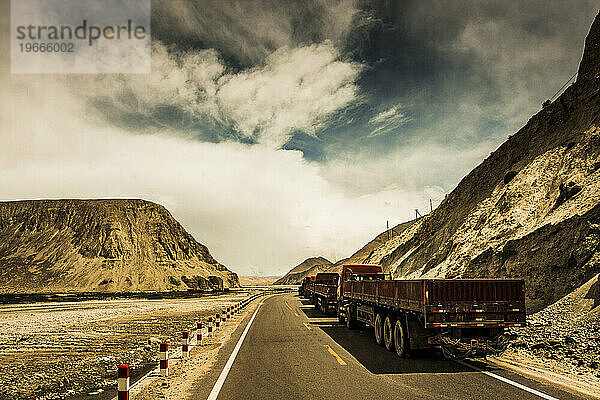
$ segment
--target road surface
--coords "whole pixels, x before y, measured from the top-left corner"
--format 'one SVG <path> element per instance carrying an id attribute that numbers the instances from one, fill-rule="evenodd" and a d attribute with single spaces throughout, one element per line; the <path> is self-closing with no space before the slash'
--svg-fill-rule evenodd
<path id="1" fill-rule="evenodd" d="M 293 293 L 266 298 L 255 314 L 246 318 L 228 345 L 223 348 L 212 371 L 196 384 L 194 399 L 247 400 L 283 399 L 288 400 L 313 399 L 493 399 L 503 400 L 582 399 L 552 386 L 539 383 L 505 370 L 493 369 L 484 364 L 471 361 L 466 365 L 442 358 L 436 354 L 421 354 L 414 358 L 403 359 L 375 344 L 371 330 L 350 330 L 338 324 L 336 318 L 323 316 L 304 300 Z"/>

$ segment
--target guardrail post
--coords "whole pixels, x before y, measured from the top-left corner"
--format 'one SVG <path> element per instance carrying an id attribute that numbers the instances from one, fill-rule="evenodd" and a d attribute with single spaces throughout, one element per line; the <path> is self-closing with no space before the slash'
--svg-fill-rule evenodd
<path id="1" fill-rule="evenodd" d="M 203 322 L 197 322 L 197 342 L 200 347 L 202 345 L 203 335 L 203 331 L 204 325 L 203 327 Z"/>
<path id="2" fill-rule="evenodd" d="M 223 325 L 225 325 L 226 319 L 226 312 L 227 311 L 223 310 L 221 321 Z"/>
<path id="3" fill-rule="evenodd" d="M 209 316 L 207 324 L 209 326 L 207 327 L 208 335 L 211 336 L 213 329 L 213 318 Z"/>
<path id="4" fill-rule="evenodd" d="M 168 344 L 166 343 L 160 343 L 159 354 L 159 360 L 160 375 L 164 377 L 168 377 Z"/>
<path id="5" fill-rule="evenodd" d="M 182 336 L 182 358 L 188 358 L 189 356 L 189 332 L 187 331 L 183 331 Z"/>
<path id="6" fill-rule="evenodd" d="M 215 319 L 215 328 L 218 330 L 220 326 L 221 318 L 219 313 L 217 313 Z"/>
<path id="7" fill-rule="evenodd" d="M 129 365 L 120 365 L 118 368 L 118 393 L 117 400 L 129 400 L 129 386 L 130 382 L 129 371 Z"/>

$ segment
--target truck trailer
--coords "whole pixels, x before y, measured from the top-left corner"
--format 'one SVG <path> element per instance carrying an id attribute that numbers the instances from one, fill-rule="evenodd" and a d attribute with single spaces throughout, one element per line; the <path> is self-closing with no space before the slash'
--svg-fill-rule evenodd
<path id="1" fill-rule="evenodd" d="M 333 313 L 337 313 L 338 298 L 337 298 L 340 275 L 337 273 L 318 273 L 315 278 L 314 292 L 313 297 L 313 303 L 317 309 L 318 309 L 324 314 Z"/>
<path id="2" fill-rule="evenodd" d="M 343 266 L 338 292 L 338 317 L 351 330 L 361 324 L 374 327 L 375 342 L 405 358 L 413 349 L 440 348 L 445 356 L 454 358 L 479 357 L 501 353 L 509 343 L 504 329 L 513 326 L 523 326 L 525 322 L 525 288 L 523 280 L 509 279 L 438 279 L 392 280 L 383 274 L 380 266 L 362 266 L 370 271 L 359 272 L 361 266 Z"/>

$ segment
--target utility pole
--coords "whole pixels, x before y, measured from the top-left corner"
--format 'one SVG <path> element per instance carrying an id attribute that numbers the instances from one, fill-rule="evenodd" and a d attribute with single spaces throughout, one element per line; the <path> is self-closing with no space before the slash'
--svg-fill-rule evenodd
<path id="1" fill-rule="evenodd" d="M 431 212 L 433 211 L 432 200 L 433 199 L 429 199 L 430 208 L 430 212 Z"/>
<path id="2" fill-rule="evenodd" d="M 390 221 L 386 220 L 386 226 L 387 238 L 389 241 L 390 237 L 389 226 L 389 222 Z"/>
<path id="3" fill-rule="evenodd" d="M 420 214 L 418 209 L 415 209 L 415 219 L 419 219 L 417 218 L 421 217 L 421 214 Z"/>

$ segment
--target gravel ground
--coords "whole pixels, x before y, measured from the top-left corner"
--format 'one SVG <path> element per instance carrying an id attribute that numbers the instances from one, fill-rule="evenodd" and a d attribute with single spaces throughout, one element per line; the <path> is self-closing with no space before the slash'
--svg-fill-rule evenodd
<path id="1" fill-rule="evenodd" d="M 528 323 L 526 327 L 514 329 L 516 338 L 502 358 L 508 361 L 512 360 L 524 364 L 558 373 L 595 386 L 600 388 L 600 283 L 597 275 L 594 278 L 575 291 L 543 310 L 528 317 Z"/>
<path id="2" fill-rule="evenodd" d="M 0 307 L 0 399 L 25 399 L 104 398 L 116 385 L 116 371 L 118 365 L 124 363 L 130 365 L 133 375 L 140 374 L 158 363 L 158 344 L 163 341 L 169 342 L 170 346 L 179 346 L 181 342 L 181 331 L 193 329 L 197 320 L 204 320 L 217 311 L 246 297 L 246 293 L 212 296 L 189 299 L 163 300 L 131 300 L 93 301 L 74 303 L 43 303 Z"/>

